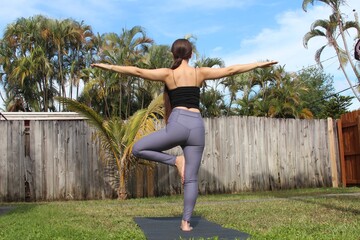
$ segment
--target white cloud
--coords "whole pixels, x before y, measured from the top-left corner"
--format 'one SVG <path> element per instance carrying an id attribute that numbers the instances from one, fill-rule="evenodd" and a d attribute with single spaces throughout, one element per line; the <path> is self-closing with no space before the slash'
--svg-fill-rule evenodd
<path id="1" fill-rule="evenodd" d="M 105 31 L 111 31 L 105 27 L 113 24 L 113 19 L 117 18 L 126 17 L 126 13 L 118 6 L 122 4 L 119 1 L 107 0 L 100 1 L 96 0 L 55 0 L 51 1 L 35 0 L 28 1 L 28 0 L 12 0 L 2 3 L 1 8 L 2 12 L 0 16 L 0 30 L 4 30 L 7 24 L 15 22 L 17 18 L 23 17 L 27 18 L 39 14 L 52 18 L 60 19 L 71 18 L 78 21 L 85 20 L 85 23 L 94 27 L 98 31 L 105 29 Z M 113 29 L 113 31 L 117 31 L 121 29 L 121 25 L 118 29 Z"/>
<path id="2" fill-rule="evenodd" d="M 269 59 L 279 61 L 279 65 L 284 65 L 288 71 L 298 71 L 305 67 L 316 64 L 314 58 L 316 50 L 327 43 L 325 38 L 314 38 L 309 41 L 308 49 L 304 48 L 302 40 L 304 35 L 308 32 L 312 23 L 318 19 L 327 19 L 331 12 L 328 7 L 322 5 L 308 8 L 307 14 L 301 9 L 294 11 L 289 11 L 276 16 L 277 20 L 278 26 L 273 28 L 264 29 L 254 37 L 246 39 L 242 41 L 239 49 L 230 54 L 222 57 L 227 65 L 258 61 Z M 334 76 L 334 86 L 337 92 L 349 87 L 342 73 L 339 69 L 339 65 L 336 58 L 331 58 L 336 55 L 333 49 L 330 47 L 324 50 L 321 58 L 324 66 L 325 72 Z M 354 20 L 352 9 L 360 9 L 360 1 L 356 0 L 348 1 L 348 6 L 342 8 L 343 13 L 348 17 L 348 20 Z M 360 103 L 354 99 L 352 109 L 356 109 L 360 107 Z M 350 74 L 350 76 L 356 84 L 356 78 Z M 351 91 L 347 91 L 346 94 L 353 96 Z M 354 35 L 349 39 L 354 39 Z"/>
<path id="3" fill-rule="evenodd" d="M 241 43 L 241 48 L 236 52 L 225 57 L 226 64 L 232 64 L 237 62 L 256 61 L 267 59 L 271 59 L 278 60 L 282 64 L 286 64 L 287 68 L 294 71 L 314 62 L 314 52 L 317 48 L 327 42 L 324 41 L 320 46 L 321 39 L 312 39 L 309 45 L 309 49 L 304 49 L 302 40 L 304 35 L 309 29 L 311 24 L 314 20 L 314 16 L 318 17 L 327 17 L 326 10 L 324 7 L 316 7 L 315 9 L 307 14 L 301 10 L 286 12 L 276 17 L 277 18 L 278 28 L 264 29 L 261 32 L 252 38 L 245 39 Z"/>
<path id="4" fill-rule="evenodd" d="M 182 9 L 187 9 L 196 8 L 204 10 L 209 9 L 216 9 L 237 8 L 241 8 L 247 5 L 253 5 L 255 1 L 253 0 L 225 0 L 227 1 L 221 0 L 179 0 L 174 3 L 174 1 L 170 1 L 162 2 L 159 4 L 164 7 L 163 8 L 164 11 L 178 11 Z"/>

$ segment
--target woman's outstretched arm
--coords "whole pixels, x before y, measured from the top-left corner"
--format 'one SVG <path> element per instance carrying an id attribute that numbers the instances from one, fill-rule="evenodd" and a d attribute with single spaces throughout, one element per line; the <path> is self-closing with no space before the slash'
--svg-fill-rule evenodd
<path id="1" fill-rule="evenodd" d="M 90 67 L 96 67 L 101 69 L 113 71 L 127 75 L 135 76 L 150 80 L 157 81 L 165 81 L 165 80 L 169 75 L 170 70 L 166 68 L 152 69 L 145 69 L 132 66 L 123 66 L 115 65 L 100 63 L 95 63 L 90 65 L 92 66 Z"/>
<path id="2" fill-rule="evenodd" d="M 213 79 L 217 79 L 225 77 L 250 71 L 257 68 L 263 68 L 271 66 L 278 63 L 276 62 L 278 61 L 269 61 L 265 62 L 261 62 L 246 64 L 241 64 L 233 65 L 228 67 L 220 68 L 211 68 L 203 67 L 205 68 L 200 68 L 200 72 L 202 79 L 206 80 Z"/>

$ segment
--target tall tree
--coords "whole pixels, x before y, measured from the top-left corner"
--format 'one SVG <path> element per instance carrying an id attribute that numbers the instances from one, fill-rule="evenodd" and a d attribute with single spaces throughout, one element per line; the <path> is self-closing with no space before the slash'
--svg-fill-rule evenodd
<path id="1" fill-rule="evenodd" d="M 254 100 L 254 115 L 257 116 L 262 116 L 269 117 L 270 102 L 269 93 L 270 92 L 268 89 L 270 86 L 275 80 L 274 67 L 270 67 L 272 68 L 267 68 L 255 69 L 251 72 L 250 77 L 252 88 L 257 88 L 257 95 L 255 99 Z M 281 80 L 282 75 L 278 75 L 277 77 L 280 82 Z"/>
<path id="2" fill-rule="evenodd" d="M 172 65 L 173 59 L 170 49 L 169 45 L 152 45 L 149 50 L 144 56 L 143 62 L 140 62 L 139 66 L 145 68 L 151 69 L 162 68 L 168 68 Z M 150 101 L 158 96 L 162 93 L 164 87 L 163 83 L 154 81 L 148 81 L 141 79 L 137 79 L 136 84 L 135 90 L 135 94 L 138 104 L 138 108 L 144 108 Z"/>
<path id="3" fill-rule="evenodd" d="M 6 27 L 0 46 L 0 58 L 3 72 L 2 77 L 7 95 L 10 99 L 6 103 L 11 104 L 13 98 L 22 98 L 28 110 L 35 111 L 55 111 L 53 97 L 60 94 L 66 96 L 65 86 L 67 81 L 70 77 L 69 71 L 73 69 L 73 76 L 78 70 L 74 67 L 76 62 L 85 62 L 86 55 L 82 49 L 88 49 L 88 45 L 91 45 L 88 36 L 92 35 L 91 29 L 71 19 L 59 20 L 50 19 L 40 15 L 28 18 L 20 18 Z M 82 34 L 86 31 L 86 37 Z M 91 62 L 86 62 L 89 66 Z"/>
<path id="4" fill-rule="evenodd" d="M 7 83 L 7 91 L 12 91 L 7 94 L 11 99 L 6 103 L 11 104 L 12 99 L 22 98 L 24 103 L 28 106 L 25 108 L 37 111 L 47 111 L 49 106 L 48 95 L 49 84 L 47 86 L 51 72 L 51 63 L 48 57 L 50 53 L 46 52 L 45 40 L 43 39 L 44 29 L 47 19 L 41 16 L 36 16 L 28 19 L 20 18 L 13 24 L 8 25 L 5 31 L 1 47 L 8 49 L 1 52 L 7 52 L 3 63 L 4 78 Z"/>
<path id="5" fill-rule="evenodd" d="M 219 79 L 217 80 L 204 82 L 201 88 L 200 103 L 201 112 L 204 117 L 217 117 L 223 114 L 221 113 L 225 111 L 225 104 L 223 100 L 223 94 L 221 94 L 219 90 L 222 83 L 223 79 Z M 198 68 L 203 67 L 224 67 L 224 62 L 219 58 L 214 58 L 202 57 L 194 62 L 194 67 Z"/>
<path id="6" fill-rule="evenodd" d="M 67 55 L 68 67 L 68 77 L 70 82 L 69 93 L 69 97 L 72 98 L 73 96 L 73 87 L 76 87 L 76 92 L 75 99 L 77 99 L 79 95 L 79 87 L 81 80 L 86 80 L 82 78 L 84 77 L 82 70 L 89 66 L 94 60 L 94 57 L 97 53 L 96 38 L 92 31 L 91 27 L 83 22 L 78 22 L 74 21 L 73 24 L 74 31 L 78 32 L 78 37 L 80 38 L 75 38 L 70 41 L 69 50 L 70 54 Z"/>
<path id="7" fill-rule="evenodd" d="M 309 68 L 305 68 L 298 72 L 295 77 L 307 88 L 307 91 L 303 93 L 301 97 L 303 102 L 303 106 L 309 109 L 313 114 L 315 118 L 322 118 L 324 111 L 324 107 L 329 98 L 334 94 L 335 90 L 333 86 L 333 76 L 326 74 L 322 68 L 318 67 L 313 67 Z"/>
<path id="8" fill-rule="evenodd" d="M 319 113 L 319 118 L 326 118 L 330 117 L 334 119 L 338 119 L 344 114 L 349 111 L 347 109 L 351 104 L 351 100 L 354 98 L 350 96 L 340 96 L 339 94 L 335 94 L 328 99 L 324 102 L 324 106 L 320 114 Z"/>
<path id="9" fill-rule="evenodd" d="M 360 97 L 357 92 L 349 78 L 345 68 L 346 64 L 349 62 L 356 76 L 359 83 L 360 83 L 360 75 L 353 61 L 347 45 L 346 32 L 347 30 L 352 28 L 357 31 L 357 36 L 360 36 L 360 27 L 358 21 L 345 21 L 341 12 L 340 7 L 342 5 L 347 1 L 343 0 L 318 0 L 316 1 L 321 2 L 325 4 L 331 8 L 332 12 L 328 19 L 324 20 L 316 20 L 312 25 L 309 32 L 304 35 L 303 42 L 305 48 L 307 48 L 309 40 L 315 37 L 325 37 L 328 43 L 318 49 L 315 55 L 315 59 L 317 63 L 321 65 L 320 57 L 325 47 L 329 46 L 333 47 L 335 51 L 342 71 L 346 79 L 352 90 L 355 97 L 360 101 Z M 307 10 L 308 3 L 314 5 L 316 0 L 304 0 L 302 6 L 304 11 L 308 11 Z M 341 36 L 343 48 L 339 45 L 341 44 L 337 37 Z"/>
<path id="10" fill-rule="evenodd" d="M 229 103 L 228 105 L 227 116 L 232 115 L 240 114 L 241 115 L 250 115 L 251 103 L 250 97 L 251 89 L 251 79 L 249 73 L 243 73 L 245 74 L 241 74 L 230 76 L 224 79 L 222 83 L 229 93 L 230 97 Z M 242 93 L 242 99 L 238 101 L 238 96 L 241 91 Z M 241 107 L 240 108 L 236 107 L 235 106 L 235 111 L 233 110 L 234 106 L 233 107 L 234 103 Z"/>
<path id="11" fill-rule="evenodd" d="M 102 36 L 104 39 L 101 52 L 102 52 L 101 57 L 102 61 L 116 65 L 139 65 L 144 59 L 144 55 L 148 50 L 149 47 L 153 44 L 153 40 L 147 37 L 145 30 L 139 26 L 135 26 L 129 30 L 123 29 L 121 34 L 109 33 Z M 113 111 L 117 111 L 119 116 L 123 118 L 129 117 L 132 111 L 131 108 L 132 96 L 133 94 L 132 83 L 137 79 L 133 77 L 121 75 L 117 73 L 113 73 L 114 77 L 108 88 L 116 90 L 118 98 L 117 110 L 115 105 Z"/>
<path id="12" fill-rule="evenodd" d="M 255 114 L 254 112 L 256 100 L 257 98 L 257 92 L 253 89 L 254 85 L 252 82 L 253 78 L 251 76 L 252 72 L 247 72 L 249 73 L 242 74 L 237 76 L 238 80 L 237 85 L 238 83 L 239 91 L 234 94 L 239 95 L 241 91 L 241 97 L 235 101 L 238 106 L 235 110 L 239 115 L 244 116 L 250 116 Z"/>

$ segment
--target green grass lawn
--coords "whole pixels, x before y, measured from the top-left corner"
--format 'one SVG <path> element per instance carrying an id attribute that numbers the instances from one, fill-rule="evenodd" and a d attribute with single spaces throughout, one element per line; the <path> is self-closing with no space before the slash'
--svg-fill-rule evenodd
<path id="1" fill-rule="evenodd" d="M 251 234 L 253 239 L 338 239 L 350 240 L 360 239 L 360 188 L 340 188 L 336 189 L 310 189 L 234 194 L 230 195 L 218 195 L 200 196 L 193 216 L 200 216 L 228 228 L 236 229 Z M 132 199 L 124 201 L 114 200 L 80 201 L 49 202 L 33 203 L 0 203 L 0 206 L 9 206 L 16 207 L 12 211 L 0 217 L 0 239 L 47 239 L 136 239 L 146 239 L 141 230 L 133 221 L 133 217 L 142 216 L 146 217 L 167 216 L 181 216 L 182 208 L 182 196 L 141 199 Z"/>

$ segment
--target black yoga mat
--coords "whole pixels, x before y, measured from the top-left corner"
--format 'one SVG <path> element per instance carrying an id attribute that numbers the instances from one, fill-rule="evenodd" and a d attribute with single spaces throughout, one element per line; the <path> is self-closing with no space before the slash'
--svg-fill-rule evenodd
<path id="1" fill-rule="evenodd" d="M 137 217 L 133 219 L 142 230 L 146 236 L 147 240 L 166 240 L 191 239 L 204 238 L 204 239 L 217 237 L 218 240 L 226 239 L 230 240 L 237 239 L 241 240 L 246 239 L 250 237 L 250 235 L 246 233 L 231 229 L 224 228 L 219 225 L 215 223 L 210 222 L 200 217 L 192 217 L 191 225 L 194 229 L 190 232 L 184 232 L 180 230 L 181 217 Z"/>
<path id="2" fill-rule="evenodd" d="M 9 212 L 13 209 L 14 209 L 14 207 L 10 207 L 2 206 L 0 208 L 0 215 L 4 215 Z"/>

